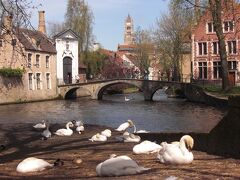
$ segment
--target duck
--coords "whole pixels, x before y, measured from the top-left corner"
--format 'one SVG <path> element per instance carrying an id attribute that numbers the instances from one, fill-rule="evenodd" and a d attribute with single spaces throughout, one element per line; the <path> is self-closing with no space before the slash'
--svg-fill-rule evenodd
<path id="1" fill-rule="evenodd" d="M 51 137 L 52 133 L 50 132 L 49 127 L 50 126 L 48 122 L 46 125 L 46 128 L 41 134 L 44 140 L 45 140 Z"/>
<path id="2" fill-rule="evenodd" d="M 59 136 L 71 136 L 73 134 L 73 130 L 69 128 L 74 126 L 72 122 L 71 121 L 66 124 L 66 129 L 58 129 L 54 134 L 58 135 Z"/>
<path id="3" fill-rule="evenodd" d="M 162 146 L 153 142 L 146 140 L 142 142 L 141 143 L 134 146 L 133 149 L 133 153 L 136 154 L 148 154 L 155 153 L 159 152 L 162 148 Z"/>
<path id="4" fill-rule="evenodd" d="M 46 124 L 45 120 L 41 120 L 43 121 L 41 123 L 37 123 L 37 124 L 33 126 L 33 128 L 38 129 L 45 129 L 46 128 Z"/>
<path id="5" fill-rule="evenodd" d="M 121 155 L 123 156 L 114 156 L 108 159 L 103 162 L 98 164 L 96 167 L 96 171 L 98 176 L 117 176 L 132 175 L 136 174 L 141 173 L 150 169 L 151 168 L 147 168 L 140 166 L 133 160 L 129 157 L 125 155 Z"/>
<path id="6" fill-rule="evenodd" d="M 97 134 L 91 137 L 91 139 L 89 139 L 90 141 L 95 142 L 95 141 L 98 142 L 103 142 L 107 141 L 107 137 L 103 135 L 102 135 L 99 133 L 97 133 Z"/>
<path id="7" fill-rule="evenodd" d="M 161 143 L 162 148 L 159 152 L 157 157 L 160 162 L 166 164 L 188 164 L 192 162 L 194 158 L 192 153 L 191 150 L 193 148 L 194 142 L 193 138 L 189 135 L 186 135 L 182 136 L 179 142 L 180 143 L 177 143 L 169 144 L 165 142 Z"/>
<path id="8" fill-rule="evenodd" d="M 46 161 L 45 160 L 33 157 L 30 157 L 25 159 L 19 163 L 16 169 L 16 171 L 22 173 L 26 173 L 40 171 L 44 170 L 48 168 L 50 168 L 54 166 L 54 164 L 51 164 Z"/>
<path id="9" fill-rule="evenodd" d="M 132 120 L 126 120 L 128 121 L 122 124 L 116 129 L 114 130 L 119 131 L 125 131 L 127 128 L 132 127 L 134 126 L 132 125 L 134 125 Z"/>
<path id="10" fill-rule="evenodd" d="M 141 139 L 140 136 L 136 135 L 133 134 L 126 131 L 125 133 L 124 131 L 123 137 L 123 141 L 126 142 L 140 142 Z"/>
<path id="11" fill-rule="evenodd" d="M 105 130 L 101 132 L 101 134 L 109 138 L 110 136 L 111 138 L 111 130 L 109 129 L 105 129 Z"/>

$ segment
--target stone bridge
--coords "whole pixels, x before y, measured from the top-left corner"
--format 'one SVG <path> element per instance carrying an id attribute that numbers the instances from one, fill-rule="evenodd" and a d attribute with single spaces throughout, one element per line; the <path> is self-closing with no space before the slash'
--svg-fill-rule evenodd
<path id="1" fill-rule="evenodd" d="M 76 90 L 80 88 L 83 89 L 87 90 L 91 96 L 92 99 L 96 99 L 101 100 L 103 95 L 103 92 L 109 87 L 113 85 L 120 84 L 127 84 L 132 85 L 138 88 L 143 92 L 144 98 L 146 100 L 152 100 L 152 98 L 155 92 L 159 89 L 161 89 L 166 86 L 169 87 L 173 87 L 183 89 L 187 83 L 176 82 L 170 81 L 162 81 L 150 80 L 130 79 L 110 79 L 112 80 L 107 80 L 97 81 L 85 83 L 70 84 L 64 85 L 58 85 L 59 96 L 64 99 L 66 99 L 76 92 Z"/>

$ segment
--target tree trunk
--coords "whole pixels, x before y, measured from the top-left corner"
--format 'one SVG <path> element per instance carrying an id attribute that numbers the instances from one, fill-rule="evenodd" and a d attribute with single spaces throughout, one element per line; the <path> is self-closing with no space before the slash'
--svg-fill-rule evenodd
<path id="1" fill-rule="evenodd" d="M 214 26 L 216 30 L 216 34 L 219 42 L 219 48 L 220 56 L 222 71 L 222 89 L 224 90 L 228 90 L 230 86 L 229 84 L 228 73 L 228 69 L 227 54 L 226 49 L 225 38 L 223 33 L 222 22 L 222 16 L 221 18 L 222 10 L 222 1 L 220 0 L 209 0 L 210 7 L 213 21 Z"/>

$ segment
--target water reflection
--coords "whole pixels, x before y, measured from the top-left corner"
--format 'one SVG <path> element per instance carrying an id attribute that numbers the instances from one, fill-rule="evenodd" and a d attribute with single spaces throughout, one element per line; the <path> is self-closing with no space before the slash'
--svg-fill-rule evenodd
<path id="1" fill-rule="evenodd" d="M 113 127 L 116 127 L 127 119 L 132 119 L 138 128 L 152 131 L 153 132 L 198 132 L 207 132 L 215 126 L 223 116 L 223 112 L 213 107 L 186 102 L 186 100 L 182 99 L 167 98 L 163 91 L 157 91 L 153 98 L 155 102 L 145 102 L 142 94 L 138 93 L 125 95 L 132 100 L 126 102 L 124 95 L 105 95 L 102 101 L 91 100 L 88 98 L 81 98 L 74 100 L 63 100 L 42 102 L 34 103 L 11 105 L 0 106 L 0 117 L 1 115 L 0 123 L 32 123 L 40 121 L 43 119 L 49 119 L 52 123 L 61 122 L 65 122 L 74 119 L 82 119 L 85 123 L 105 125 Z"/>

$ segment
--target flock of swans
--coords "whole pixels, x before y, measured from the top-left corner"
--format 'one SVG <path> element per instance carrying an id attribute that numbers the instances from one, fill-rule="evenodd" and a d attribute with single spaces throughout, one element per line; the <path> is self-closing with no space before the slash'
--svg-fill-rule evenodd
<path id="1" fill-rule="evenodd" d="M 180 140 L 171 143 L 163 142 L 160 144 L 146 140 L 138 144 L 133 147 L 133 153 L 137 155 L 140 154 L 148 154 L 157 153 L 156 157 L 160 163 L 167 164 L 175 164 L 179 165 L 184 164 L 188 164 L 192 162 L 194 158 L 191 149 L 193 148 L 194 142 L 193 138 L 188 135 L 184 135 Z M 98 176 L 114 176 L 131 175 L 141 173 L 150 169 L 138 165 L 134 160 L 129 157 L 125 155 L 117 156 L 114 154 L 112 154 L 109 159 L 102 162 L 96 166 L 96 172 Z M 17 172 L 24 173 L 40 171 L 55 166 L 64 164 L 58 159 L 53 165 L 44 160 L 33 157 L 29 157 L 20 162 L 16 168 Z M 119 126 L 115 131 L 123 132 L 122 136 L 115 138 L 124 142 L 133 142 L 137 143 L 141 141 L 141 137 L 136 134 L 140 132 L 142 133 L 146 133 L 149 131 L 141 130 L 137 131 L 133 121 L 129 120 Z M 54 134 L 58 136 L 71 136 L 73 133 L 72 127 L 76 126 L 76 132 L 80 134 L 84 131 L 84 124 L 80 121 L 76 121 L 74 120 L 67 123 L 66 128 L 58 129 Z M 110 129 L 106 129 L 92 136 L 89 140 L 93 142 L 98 141 L 104 142 L 111 137 L 112 133 Z M 41 134 L 45 140 L 51 137 L 52 133 L 49 130 L 49 121 L 43 122 L 35 125 L 34 128 L 44 130 Z M 126 129 L 134 127 L 134 133 L 129 133 Z"/>

